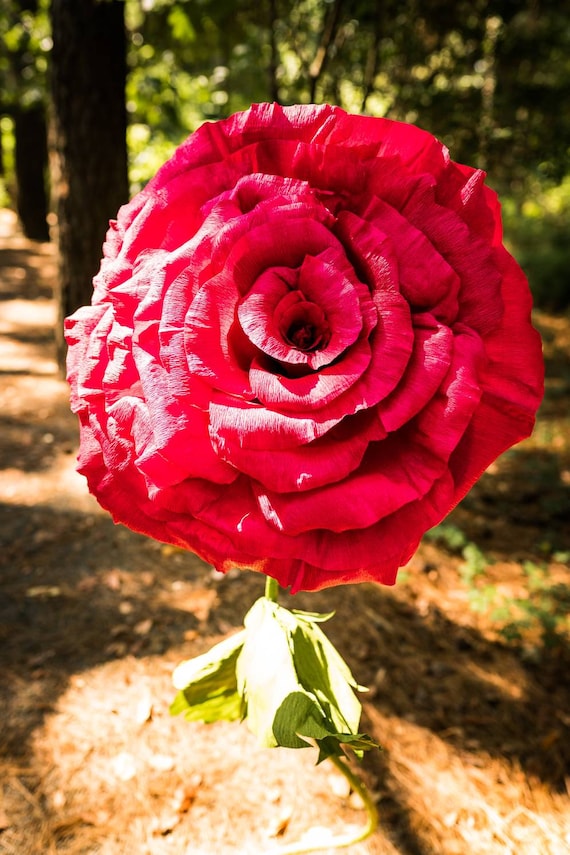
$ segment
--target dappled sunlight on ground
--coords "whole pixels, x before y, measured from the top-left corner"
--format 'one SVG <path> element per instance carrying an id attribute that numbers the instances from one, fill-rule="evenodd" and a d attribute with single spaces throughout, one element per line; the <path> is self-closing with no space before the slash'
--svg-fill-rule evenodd
<path id="1" fill-rule="evenodd" d="M 236 723 L 196 724 L 169 715 L 174 666 L 240 629 L 244 613 L 264 589 L 257 574 L 231 571 L 225 578 L 188 553 L 149 540 L 115 525 L 88 494 L 84 480 L 75 471 L 78 426 L 69 410 L 67 385 L 58 377 L 54 357 L 53 248 L 29 242 L 14 232 L 14 216 L 0 211 L 0 705 L 0 855 L 239 855 L 266 855 L 314 830 L 327 853 L 323 828 L 339 832 L 366 821 L 361 806 L 327 762 L 315 768 L 313 751 L 261 750 L 245 727 Z M 379 805 L 381 828 L 367 841 L 346 851 L 355 855 L 561 855 L 570 850 L 570 710 L 568 620 L 570 581 L 570 434 L 567 423 L 570 397 L 570 320 L 538 314 L 546 338 L 547 396 L 535 435 L 495 463 L 448 522 L 449 528 L 426 540 L 393 589 L 364 584 L 285 599 L 283 603 L 312 611 L 337 611 L 325 629 L 369 692 L 363 696 L 363 728 L 384 747 L 366 756 L 361 770 Z"/>
<path id="2" fill-rule="evenodd" d="M 275 750 L 268 765 L 265 751 L 259 748 L 246 728 L 234 724 L 190 725 L 169 715 L 168 706 L 173 695 L 169 676 L 176 652 L 172 651 L 168 661 L 136 660 L 108 663 L 72 678 L 70 687 L 59 700 L 58 707 L 34 737 L 34 752 L 45 772 L 44 791 L 51 807 L 76 818 L 77 824 L 105 828 L 105 845 L 123 846 L 119 851 L 160 853 L 173 851 L 168 839 L 176 831 L 176 852 L 233 853 L 267 852 L 274 846 L 280 830 L 297 837 L 308 826 L 321 824 L 322 802 L 326 807 L 326 819 L 330 821 L 330 807 L 336 808 L 333 828 L 365 821 L 358 804 L 349 805 L 341 776 L 324 764 L 315 769 L 313 752 Z"/>
<path id="3" fill-rule="evenodd" d="M 409 811 L 415 834 L 422 843 L 424 852 L 483 853 L 512 853 L 526 855 L 561 855 L 570 840 L 570 819 L 567 795 L 554 797 L 537 780 L 530 783 L 522 771 L 506 762 L 479 751 L 466 752 L 454 749 L 440 736 L 409 721 L 380 715 L 374 710 L 372 717 L 378 731 L 383 733 L 385 750 L 389 755 L 389 775 L 396 795 Z"/>

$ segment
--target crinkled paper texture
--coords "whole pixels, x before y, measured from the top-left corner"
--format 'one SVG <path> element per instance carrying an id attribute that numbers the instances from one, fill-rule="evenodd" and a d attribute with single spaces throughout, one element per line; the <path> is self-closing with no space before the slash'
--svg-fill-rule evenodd
<path id="1" fill-rule="evenodd" d="M 217 644 L 206 653 L 180 664 L 174 672 L 173 683 L 179 691 L 170 708 L 172 714 L 183 713 L 188 721 L 245 720 L 261 746 L 272 747 L 304 748 L 315 745 L 319 748 L 318 763 L 330 756 L 344 755 L 343 745 L 349 745 L 356 755 L 378 745 L 365 734 L 358 733 L 362 706 L 354 692 L 367 690 L 357 684 L 347 665 L 317 624 L 332 616 L 288 610 L 264 597 L 256 601 L 245 617 L 245 629 Z"/>
<path id="2" fill-rule="evenodd" d="M 65 321 L 72 404 L 81 424 L 79 467 L 102 506 L 130 528 L 195 552 L 222 571 L 234 565 L 267 572 L 293 591 L 367 580 L 393 584 L 398 568 L 409 560 L 425 531 L 443 519 L 497 455 L 531 433 L 542 393 L 543 373 L 540 340 L 530 321 L 531 299 L 524 273 L 503 247 L 499 205 L 482 172 L 453 162 L 443 144 L 416 127 L 383 119 L 354 116 L 330 106 L 283 107 L 262 104 L 196 131 L 110 225 L 92 302 Z"/>

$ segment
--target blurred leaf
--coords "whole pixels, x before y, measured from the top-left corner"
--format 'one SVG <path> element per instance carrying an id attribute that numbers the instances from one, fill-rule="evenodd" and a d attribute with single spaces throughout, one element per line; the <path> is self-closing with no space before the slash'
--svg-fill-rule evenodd
<path id="1" fill-rule="evenodd" d="M 459 527 L 448 523 L 441 523 L 428 531 L 425 535 L 426 540 L 440 542 L 453 551 L 459 551 L 465 547 L 468 542 L 466 537 Z"/>
<path id="2" fill-rule="evenodd" d="M 178 6 L 174 6 L 170 11 L 168 15 L 168 22 L 171 28 L 173 37 L 178 41 L 190 43 L 196 41 L 196 33 L 191 21 L 183 9 Z"/>

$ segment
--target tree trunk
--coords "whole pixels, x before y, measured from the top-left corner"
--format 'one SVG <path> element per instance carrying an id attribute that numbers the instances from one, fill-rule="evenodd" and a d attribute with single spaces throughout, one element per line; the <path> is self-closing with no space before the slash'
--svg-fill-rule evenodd
<path id="1" fill-rule="evenodd" d="M 376 0 L 373 33 L 372 40 L 369 46 L 364 67 L 363 86 L 363 95 L 361 105 L 361 112 L 365 113 L 368 98 L 374 90 L 375 79 L 378 71 L 378 67 L 380 48 L 383 26 L 384 0 Z"/>
<path id="2" fill-rule="evenodd" d="M 52 0 L 51 9 L 53 43 L 52 62 L 53 132 L 53 187 L 58 223 L 57 231 L 60 266 L 59 318 L 56 335 L 60 367 L 64 362 L 63 318 L 91 300 L 92 279 L 99 267 L 102 245 L 109 221 L 128 197 L 125 90 L 126 72 L 124 6 L 123 0 Z"/>
<path id="3" fill-rule="evenodd" d="M 328 51 L 337 31 L 341 11 L 344 0 L 334 0 L 334 3 L 329 13 L 325 13 L 325 17 L 320 42 L 317 48 L 315 55 L 308 72 L 310 88 L 310 94 L 309 99 L 311 103 L 316 103 L 316 93 L 317 85 L 321 76 L 325 69 L 328 57 Z"/>
<path id="4" fill-rule="evenodd" d="M 269 17 L 268 21 L 269 41 L 270 50 L 268 71 L 269 89 L 269 100 L 280 104 L 279 95 L 279 89 L 277 77 L 278 59 L 278 51 L 276 39 L 276 25 L 277 17 L 276 0 L 269 0 Z"/>
<path id="5" fill-rule="evenodd" d="M 49 241 L 49 231 L 47 223 L 48 195 L 46 188 L 47 156 L 47 135 L 44 106 L 39 103 L 27 109 L 17 109 L 14 114 L 15 142 L 15 168 L 17 187 L 17 209 L 24 233 L 30 240 Z"/>

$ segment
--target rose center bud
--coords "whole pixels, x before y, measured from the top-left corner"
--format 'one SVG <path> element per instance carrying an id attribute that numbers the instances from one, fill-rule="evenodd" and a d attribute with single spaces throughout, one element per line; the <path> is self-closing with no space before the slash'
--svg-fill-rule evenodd
<path id="1" fill-rule="evenodd" d="M 326 346 L 330 338 L 330 329 L 325 315 L 321 307 L 314 303 L 305 300 L 299 291 L 299 300 L 292 305 L 288 306 L 281 316 L 279 327 L 284 340 L 296 349 L 305 352 L 311 352 Z"/>
<path id="2" fill-rule="evenodd" d="M 299 350 L 309 351 L 316 347 L 320 341 L 321 337 L 314 325 L 302 322 L 301 325 L 293 324 L 286 336 L 288 341 Z"/>

